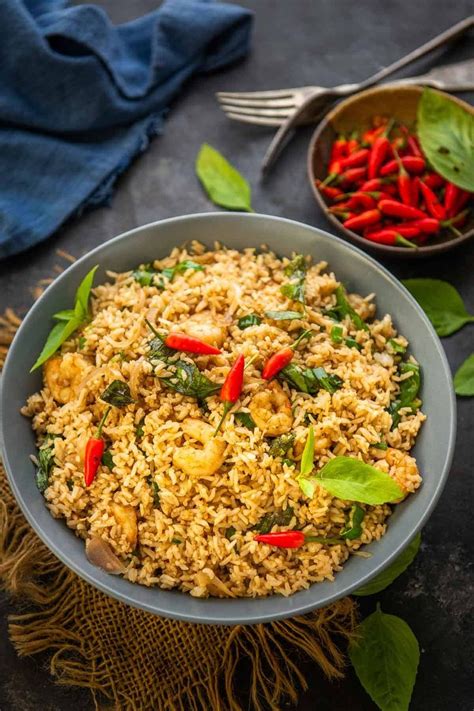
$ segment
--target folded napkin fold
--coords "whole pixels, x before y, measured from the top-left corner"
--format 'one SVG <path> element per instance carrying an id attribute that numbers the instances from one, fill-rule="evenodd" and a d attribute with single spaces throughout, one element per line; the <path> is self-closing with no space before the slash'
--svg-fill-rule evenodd
<path id="1" fill-rule="evenodd" d="M 161 132 L 166 108 L 188 77 L 195 73 L 214 71 L 245 56 L 249 48 L 252 13 L 242 7 L 205 0 L 166 0 L 159 9 L 136 20 L 117 26 L 112 25 L 103 10 L 93 5 L 66 7 L 64 0 L 2 0 L 0 22 L 0 258 L 26 249 L 49 236 L 70 216 L 86 207 L 103 203 L 110 197 L 114 181 L 136 155 L 146 148 L 151 137 Z"/>

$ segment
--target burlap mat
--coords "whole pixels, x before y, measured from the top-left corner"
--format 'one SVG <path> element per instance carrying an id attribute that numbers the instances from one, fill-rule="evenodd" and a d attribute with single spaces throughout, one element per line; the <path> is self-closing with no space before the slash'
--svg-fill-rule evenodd
<path id="1" fill-rule="evenodd" d="M 234 677 L 240 661 L 247 660 L 249 702 L 244 708 L 258 711 L 279 709 L 281 700 L 297 701 L 297 691 L 308 687 L 300 668 L 302 656 L 315 662 L 328 678 L 342 677 L 345 660 L 342 650 L 355 629 L 356 605 L 349 597 L 306 616 L 262 625 L 230 627 L 195 625 L 160 618 L 124 605 L 105 595 L 81 580 L 56 559 L 37 537 L 25 520 L 10 491 L 3 468 L 0 463 L 0 584 L 18 603 L 19 612 L 8 619 L 10 640 L 21 657 L 47 651 L 50 655 L 50 672 L 59 684 L 90 688 L 95 707 L 145 711 L 244 711 L 234 688 Z M 13 312 L 8 311 L 0 319 L 0 366 L 10 342 L 20 321 Z"/>

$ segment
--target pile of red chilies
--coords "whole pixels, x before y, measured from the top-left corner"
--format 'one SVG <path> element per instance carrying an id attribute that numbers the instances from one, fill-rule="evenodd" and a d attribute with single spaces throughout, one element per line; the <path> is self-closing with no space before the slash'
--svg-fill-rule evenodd
<path id="1" fill-rule="evenodd" d="M 332 145 L 327 177 L 324 181 L 316 180 L 316 186 L 331 205 L 327 210 L 339 218 L 347 229 L 362 234 L 367 240 L 381 244 L 403 246 L 412 248 L 424 243 L 432 235 L 438 234 L 445 227 L 459 236 L 459 230 L 466 222 L 469 211 L 467 205 L 473 194 L 466 191 L 449 182 L 428 167 L 416 136 L 406 126 L 394 124 L 383 117 L 377 116 L 373 120 L 373 127 L 360 134 L 356 132 L 349 137 L 339 136 Z"/>

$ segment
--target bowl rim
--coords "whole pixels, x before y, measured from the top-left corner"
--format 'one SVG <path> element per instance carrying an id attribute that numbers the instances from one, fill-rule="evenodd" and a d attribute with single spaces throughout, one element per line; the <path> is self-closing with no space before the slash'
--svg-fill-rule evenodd
<path id="1" fill-rule="evenodd" d="M 355 232 L 347 228 L 331 213 L 326 210 L 328 206 L 315 182 L 316 178 L 313 168 L 313 158 L 317 144 L 324 130 L 331 125 L 333 119 L 346 107 L 368 96 L 386 93 L 389 90 L 397 89 L 410 93 L 421 95 L 424 87 L 417 85 L 411 85 L 407 86 L 387 83 L 383 85 L 370 88 L 348 97 L 336 105 L 321 121 L 316 127 L 311 137 L 307 153 L 307 174 L 314 197 L 325 217 L 344 235 L 353 242 L 370 250 L 394 257 L 401 256 L 405 258 L 416 258 L 434 256 L 455 249 L 474 237 L 474 227 L 460 236 L 441 243 L 421 246 L 416 249 L 409 249 L 398 246 L 394 246 L 371 242 Z M 474 113 L 474 107 L 448 92 L 432 89 L 434 91 L 448 97 L 463 108 Z"/>
<path id="2" fill-rule="evenodd" d="M 432 513 L 447 482 L 454 454 L 456 434 L 456 401 L 450 368 L 441 342 L 429 320 L 414 298 L 398 279 L 366 252 L 319 228 L 286 218 L 258 213 L 225 212 L 216 211 L 178 216 L 152 222 L 122 233 L 87 252 L 56 278 L 28 311 L 10 346 L 2 372 L 8 376 L 10 364 L 14 359 L 15 343 L 34 317 L 41 301 L 57 284 L 68 279 L 72 271 L 105 248 L 131 238 L 137 233 L 150 230 L 160 225 L 199 220 L 218 219 L 231 220 L 236 219 L 278 222 L 303 228 L 329 240 L 336 240 L 344 250 L 356 253 L 388 279 L 391 283 L 412 305 L 429 330 L 448 384 L 450 393 L 448 405 L 450 414 L 447 450 L 441 472 L 432 495 L 421 516 L 410 529 L 402 531 L 399 542 L 381 562 L 355 582 L 348 584 L 338 592 L 329 592 L 316 602 L 304 602 L 290 611 L 284 610 L 263 612 L 258 609 L 276 598 L 285 600 L 282 596 L 272 595 L 266 597 L 225 599 L 225 605 L 214 605 L 211 609 L 203 605 L 199 612 L 175 610 L 159 600 L 152 604 L 132 598 L 130 594 L 109 587 L 107 577 L 102 581 L 84 569 L 83 561 L 67 555 L 62 549 L 60 537 L 57 541 L 51 534 L 38 525 L 32 512 L 23 497 L 22 491 L 16 481 L 4 438 L 3 413 L 6 409 L 5 387 L 0 387 L 0 438 L 1 452 L 9 484 L 26 519 L 37 535 L 58 559 L 81 578 L 102 592 L 128 605 L 144 610 L 153 614 L 193 623 L 232 625 L 237 624 L 254 624 L 301 615 L 331 604 L 365 584 L 389 566 L 422 528 Z M 228 612 L 227 607 L 241 600 L 252 601 L 252 611 L 243 618 Z M 123 579 L 129 585 L 139 585 Z M 318 583 L 314 583 L 309 589 L 318 587 Z M 176 594 L 187 595 L 180 590 Z"/>

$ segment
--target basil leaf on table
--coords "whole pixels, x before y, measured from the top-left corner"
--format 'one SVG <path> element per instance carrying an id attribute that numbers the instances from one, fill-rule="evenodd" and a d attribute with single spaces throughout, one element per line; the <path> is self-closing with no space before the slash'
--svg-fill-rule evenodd
<path id="1" fill-rule="evenodd" d="M 415 682 L 420 656 L 418 641 L 407 623 L 397 616 L 383 613 L 378 603 L 376 611 L 365 619 L 357 628 L 358 636 L 349 644 L 349 657 L 363 687 L 381 711 L 408 711 L 409 705 Z"/>
<path id="2" fill-rule="evenodd" d="M 234 412 L 234 417 L 241 425 L 246 427 L 251 430 L 253 430 L 256 428 L 256 424 L 250 414 L 250 413 L 242 411 Z"/>
<path id="3" fill-rule="evenodd" d="M 89 298 L 95 273 L 98 267 L 96 265 L 84 278 L 78 288 L 76 293 L 74 309 L 60 311 L 52 317 L 60 321 L 51 330 L 40 354 L 30 370 L 32 372 L 45 363 L 78 328 L 89 319 Z"/>
<path id="4" fill-rule="evenodd" d="M 245 329 L 254 325 L 260 325 L 262 321 L 262 318 L 256 314 L 249 314 L 238 319 L 237 324 L 240 330 L 245 330 Z"/>
<path id="5" fill-rule="evenodd" d="M 253 212 L 251 205 L 251 189 L 246 179 L 215 149 L 205 142 L 201 147 L 196 162 L 196 173 L 210 199 L 216 204 L 227 209 Z"/>
<path id="6" fill-rule="evenodd" d="M 471 354 L 462 364 L 456 372 L 454 378 L 455 393 L 461 396 L 474 396 L 474 354 Z"/>
<path id="7" fill-rule="evenodd" d="M 410 566 L 418 552 L 421 542 L 421 534 L 418 533 L 395 560 L 392 564 L 367 583 L 351 594 L 358 596 L 366 596 L 378 593 L 385 589 Z"/>
<path id="8" fill-rule="evenodd" d="M 273 320 L 291 320 L 300 319 L 304 318 L 304 314 L 300 313 L 300 312 L 288 310 L 289 311 L 266 311 L 265 314 L 266 317 Z"/>
<path id="9" fill-rule="evenodd" d="M 462 328 L 466 323 L 474 322 L 474 315 L 468 313 L 459 292 L 449 283 L 443 280 L 426 278 L 408 279 L 402 282 L 418 302 L 430 320 L 439 336 L 448 336 Z"/>
<path id="10" fill-rule="evenodd" d="M 109 385 L 100 396 L 100 399 L 112 406 L 121 408 L 134 402 L 133 398 L 131 396 L 130 389 L 127 383 L 118 379 L 113 381 Z"/>
<path id="11" fill-rule="evenodd" d="M 474 192 L 474 114 L 459 106 L 454 100 L 431 89 L 425 88 L 418 105 L 417 116 L 417 131 L 423 152 L 434 169 L 447 180 L 467 191 Z"/>
<path id="12" fill-rule="evenodd" d="M 315 482 L 335 497 L 346 500 L 374 505 L 399 501 L 404 495 L 398 484 L 386 473 L 358 459 L 344 456 L 338 456 L 329 461 L 322 467 L 314 478 Z"/>

